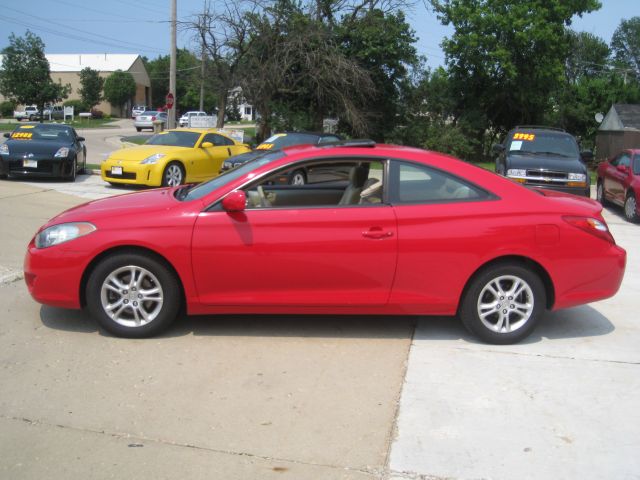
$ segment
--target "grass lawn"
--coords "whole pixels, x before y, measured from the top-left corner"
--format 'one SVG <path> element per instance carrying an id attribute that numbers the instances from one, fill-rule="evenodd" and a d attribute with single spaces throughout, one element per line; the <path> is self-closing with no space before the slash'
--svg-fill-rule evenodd
<path id="1" fill-rule="evenodd" d="M 71 122 L 66 122 L 65 124 L 77 129 L 90 128 L 113 128 L 117 126 L 110 124 L 116 119 L 82 119 L 77 119 Z M 31 122 L 14 122 L 4 123 L 0 123 L 0 131 L 13 131 L 18 125 L 25 125 Z M 50 122 L 46 121 L 43 123 L 63 123 L 61 122 Z"/>

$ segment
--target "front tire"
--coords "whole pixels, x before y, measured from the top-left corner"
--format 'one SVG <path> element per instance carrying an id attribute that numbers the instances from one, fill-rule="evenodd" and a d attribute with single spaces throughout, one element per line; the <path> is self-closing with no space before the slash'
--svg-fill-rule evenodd
<path id="1" fill-rule="evenodd" d="M 168 186 L 172 187 L 180 185 L 184 183 L 185 177 L 184 170 L 182 166 L 177 162 L 171 162 L 165 167 L 162 178 L 162 186 Z"/>
<path id="2" fill-rule="evenodd" d="M 625 216 L 628 221 L 633 223 L 637 223 L 639 219 L 637 212 L 637 202 L 635 197 L 633 193 L 629 193 L 626 198 L 624 205 L 624 210 Z"/>
<path id="3" fill-rule="evenodd" d="M 67 180 L 71 182 L 75 182 L 76 181 L 77 173 L 77 159 L 74 158 L 74 159 L 71 166 L 71 170 L 68 177 L 67 176 Z"/>
<path id="4" fill-rule="evenodd" d="M 598 181 L 596 189 L 596 199 L 603 207 L 607 206 L 609 202 L 606 200 L 605 196 L 603 183 L 602 181 Z"/>
<path id="5" fill-rule="evenodd" d="M 473 278 L 465 292 L 459 312 L 462 322 L 469 331 L 487 343 L 496 344 L 509 344 L 516 343 L 525 338 L 533 331 L 546 305 L 546 295 L 544 286 L 538 275 L 525 267 L 515 263 L 503 263 L 491 266 L 478 274 Z"/>
<path id="6" fill-rule="evenodd" d="M 108 257 L 99 263 L 89 277 L 86 289 L 87 306 L 91 314 L 104 329 L 117 336 L 129 338 L 143 338 L 155 335 L 166 329 L 177 318 L 181 301 L 181 289 L 178 281 L 172 271 L 161 262 L 148 255 L 135 253 L 119 253 Z"/>
<path id="7" fill-rule="evenodd" d="M 136 127 L 136 131 L 139 132 L 141 132 L 142 128 L 138 127 Z"/>

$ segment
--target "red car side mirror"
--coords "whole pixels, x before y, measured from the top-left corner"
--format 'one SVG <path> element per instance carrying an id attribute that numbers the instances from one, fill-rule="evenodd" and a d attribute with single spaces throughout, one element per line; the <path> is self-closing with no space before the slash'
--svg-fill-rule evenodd
<path id="1" fill-rule="evenodd" d="M 618 165 L 617 168 L 617 170 L 623 172 L 627 172 L 627 166 L 623 165 Z"/>
<path id="2" fill-rule="evenodd" d="M 240 212 L 245 210 L 246 206 L 246 195 L 244 191 L 239 190 L 229 193 L 222 201 L 222 206 L 225 211 L 230 212 Z"/>

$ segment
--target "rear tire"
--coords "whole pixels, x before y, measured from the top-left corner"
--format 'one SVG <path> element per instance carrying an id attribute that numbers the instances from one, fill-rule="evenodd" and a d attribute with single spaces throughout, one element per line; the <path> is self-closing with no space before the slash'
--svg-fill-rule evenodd
<path id="1" fill-rule="evenodd" d="M 546 306 L 546 295 L 544 286 L 538 275 L 522 265 L 510 262 L 490 266 L 473 277 L 464 294 L 459 313 L 462 322 L 469 331 L 487 343 L 496 344 L 510 344 L 518 342 L 530 335 L 536 326 Z"/>
<path id="2" fill-rule="evenodd" d="M 628 221 L 633 223 L 637 223 L 639 219 L 637 212 L 637 202 L 635 197 L 633 193 L 629 193 L 626 198 L 624 205 L 624 210 L 625 216 Z"/>
<path id="3" fill-rule="evenodd" d="M 155 335 L 166 329 L 177 318 L 181 303 L 180 284 L 173 272 L 160 261 L 148 255 L 136 253 L 119 253 L 107 257 L 98 264 L 89 277 L 86 289 L 87 306 L 92 315 L 105 330 L 117 336 L 131 338 L 143 338 Z"/>

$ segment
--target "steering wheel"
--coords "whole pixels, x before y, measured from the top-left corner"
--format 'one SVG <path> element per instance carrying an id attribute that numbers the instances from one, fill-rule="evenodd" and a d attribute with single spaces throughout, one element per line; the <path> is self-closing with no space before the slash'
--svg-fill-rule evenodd
<path id="1" fill-rule="evenodd" d="M 265 193 L 262 186 L 260 185 L 261 186 L 257 186 L 257 191 L 259 196 L 260 206 L 263 207 L 271 207 L 271 203 L 269 201 L 266 197 Z"/>

